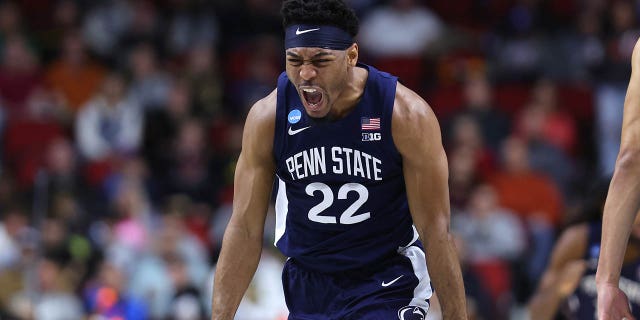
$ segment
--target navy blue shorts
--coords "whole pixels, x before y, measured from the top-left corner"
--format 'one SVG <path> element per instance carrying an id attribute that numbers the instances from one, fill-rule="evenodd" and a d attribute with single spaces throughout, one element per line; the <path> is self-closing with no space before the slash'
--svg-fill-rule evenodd
<path id="1" fill-rule="evenodd" d="M 416 245 L 401 249 L 381 265 L 361 272 L 350 272 L 335 274 L 326 274 L 303 269 L 292 258 L 286 262 L 283 272 L 283 284 L 287 306 L 290 312 L 289 320 L 363 320 L 388 320 L 392 319 L 409 320 L 423 320 L 426 316 L 432 291 L 427 270 L 424 251 Z"/>

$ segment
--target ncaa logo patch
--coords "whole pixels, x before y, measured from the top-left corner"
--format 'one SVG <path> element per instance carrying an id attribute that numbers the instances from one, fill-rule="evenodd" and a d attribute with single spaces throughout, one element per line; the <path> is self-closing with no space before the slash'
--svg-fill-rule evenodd
<path id="1" fill-rule="evenodd" d="M 301 117 L 302 115 L 300 110 L 296 109 L 295 109 L 291 111 L 290 112 L 287 117 L 290 124 L 294 124 L 298 123 L 301 119 Z"/>
<path id="2" fill-rule="evenodd" d="M 426 312 L 421 307 L 413 306 L 406 306 L 398 310 L 398 316 L 399 320 L 424 320 L 426 316 Z"/>

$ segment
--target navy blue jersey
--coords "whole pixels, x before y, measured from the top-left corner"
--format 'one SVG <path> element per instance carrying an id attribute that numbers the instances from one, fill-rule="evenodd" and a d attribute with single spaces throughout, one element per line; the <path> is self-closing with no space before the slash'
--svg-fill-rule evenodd
<path id="1" fill-rule="evenodd" d="M 278 78 L 276 121 L 274 147 L 278 185 L 276 204 L 276 231 L 275 244 L 285 255 L 295 260 L 299 265 L 315 271 L 330 273 L 362 268 L 371 268 L 391 255 L 397 254 L 397 249 L 417 240 L 407 202 L 401 157 L 393 142 L 391 128 L 392 113 L 395 97 L 397 78 L 367 65 L 357 64 L 369 72 L 362 98 L 354 109 L 344 118 L 334 121 L 316 121 L 307 115 L 296 89 L 284 73 Z"/>
<path id="2" fill-rule="evenodd" d="M 574 293 L 568 297 L 565 308 L 568 319 L 596 319 L 597 293 L 595 278 L 596 271 L 600 250 L 602 226 L 601 222 L 589 223 L 589 231 L 587 247 L 587 251 L 584 258 L 588 262 L 588 266 Z M 620 289 L 625 292 L 629 299 L 632 313 L 635 317 L 640 319 L 640 259 L 631 263 L 627 263 L 622 266 L 620 281 Z"/>

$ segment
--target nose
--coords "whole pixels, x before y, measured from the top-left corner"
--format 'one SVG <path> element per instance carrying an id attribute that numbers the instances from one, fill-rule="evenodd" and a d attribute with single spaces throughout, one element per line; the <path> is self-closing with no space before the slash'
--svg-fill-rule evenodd
<path id="1" fill-rule="evenodd" d="M 300 68 L 300 76 L 303 80 L 308 81 L 316 77 L 317 73 L 316 69 L 311 65 L 303 64 Z"/>

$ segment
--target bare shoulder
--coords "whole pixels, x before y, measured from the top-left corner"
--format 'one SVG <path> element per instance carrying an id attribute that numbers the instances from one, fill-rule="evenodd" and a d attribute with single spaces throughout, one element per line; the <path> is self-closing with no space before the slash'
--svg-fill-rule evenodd
<path id="1" fill-rule="evenodd" d="M 435 141 L 441 143 L 440 127 L 433 111 L 426 101 L 416 93 L 398 82 L 397 86 L 392 119 L 392 134 L 396 145 L 402 153 L 404 147 L 411 148 L 417 146 L 416 143 L 421 146 L 431 141 Z"/>
<path id="2" fill-rule="evenodd" d="M 430 107 L 425 100 L 412 90 L 408 88 L 400 83 L 398 83 L 397 86 L 394 105 L 393 118 L 405 122 L 413 122 L 422 120 L 426 117 L 431 117 L 433 113 Z"/>
<path id="3" fill-rule="evenodd" d="M 273 143 L 275 128 L 276 109 L 277 99 L 277 90 L 273 90 L 269 95 L 258 101 L 253 105 L 248 114 L 245 123 L 243 135 L 243 152 L 248 152 L 260 157 L 270 156 Z"/>
<path id="4" fill-rule="evenodd" d="M 255 103 L 251 108 L 247 116 L 246 123 L 248 125 L 250 124 L 258 127 L 271 125 L 271 127 L 275 127 L 275 121 L 277 98 L 277 88 L 268 95 Z"/>

